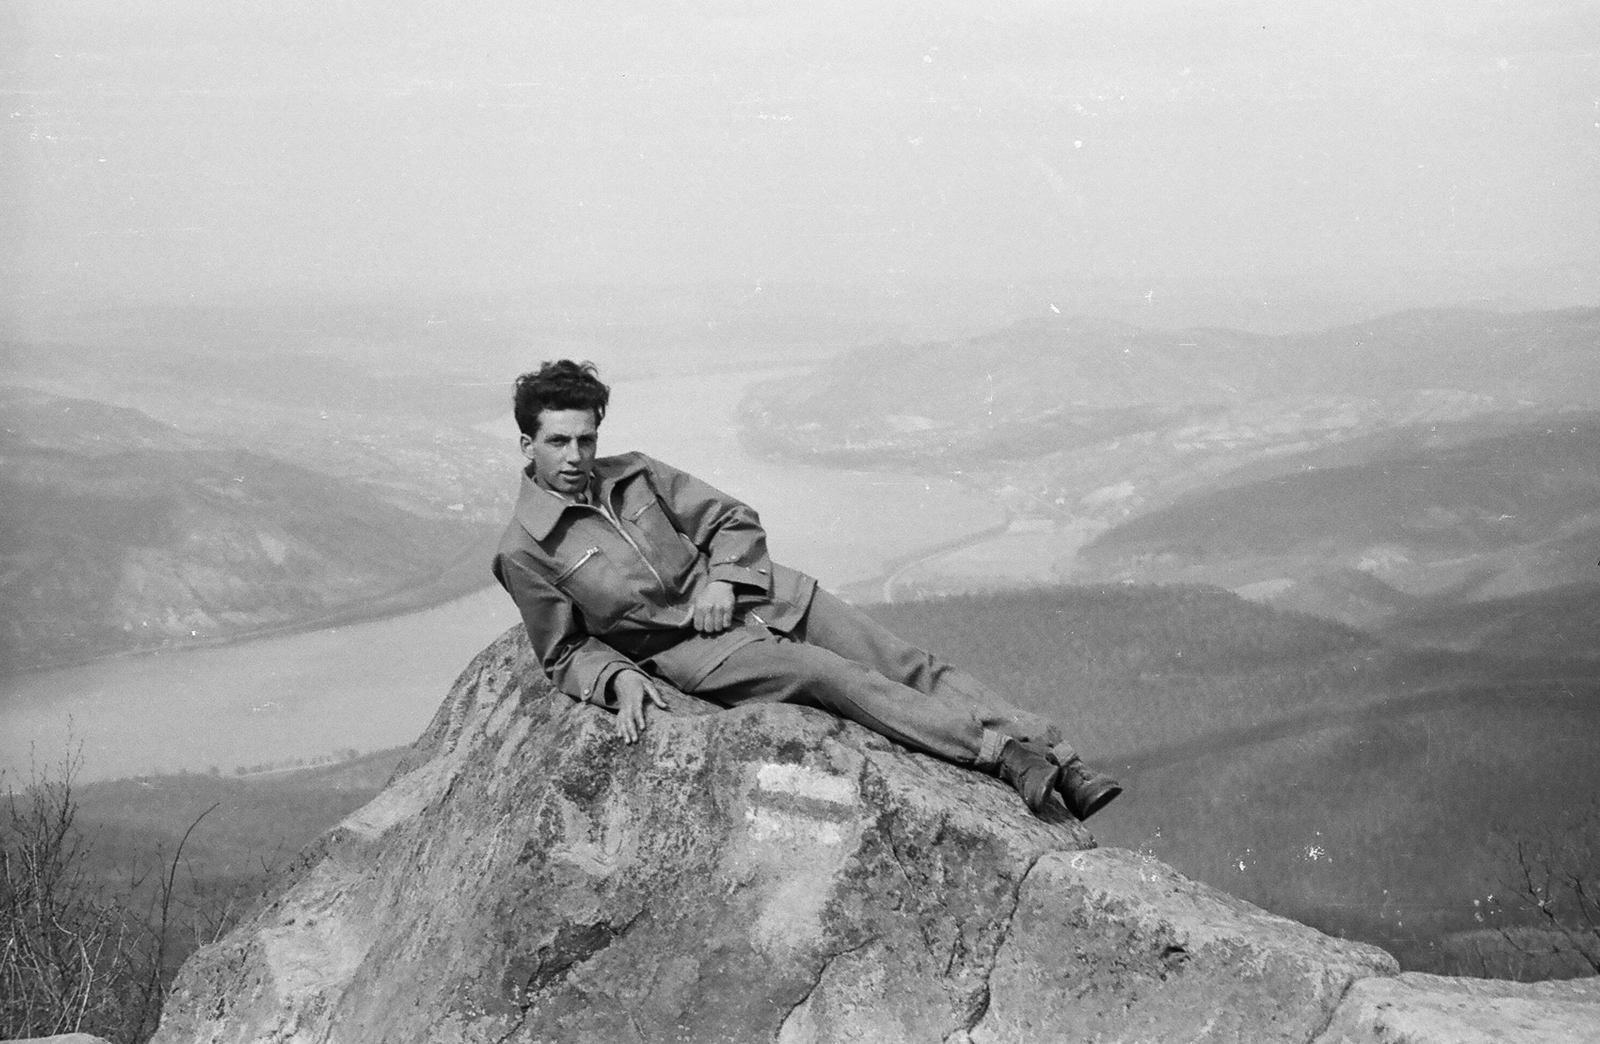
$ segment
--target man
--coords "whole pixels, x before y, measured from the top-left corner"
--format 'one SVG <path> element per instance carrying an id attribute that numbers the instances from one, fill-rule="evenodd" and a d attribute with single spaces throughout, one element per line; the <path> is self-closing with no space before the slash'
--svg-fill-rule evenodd
<path id="1" fill-rule="evenodd" d="M 1083 765 L 1051 721 L 1012 706 L 973 678 L 895 636 L 797 571 L 771 562 L 757 512 L 694 477 L 637 452 L 597 458 L 598 431 L 610 398 L 592 363 L 550 362 L 518 378 L 513 403 L 527 465 L 515 514 L 500 544 L 493 571 L 521 611 L 533 650 L 554 685 L 568 695 L 615 711 L 617 735 L 634 744 L 647 724 L 646 709 L 670 710 L 656 678 L 723 706 L 783 701 L 821 707 L 912 748 L 1004 778 L 1040 818 L 1088 817 L 1121 792 L 1114 780 Z"/>

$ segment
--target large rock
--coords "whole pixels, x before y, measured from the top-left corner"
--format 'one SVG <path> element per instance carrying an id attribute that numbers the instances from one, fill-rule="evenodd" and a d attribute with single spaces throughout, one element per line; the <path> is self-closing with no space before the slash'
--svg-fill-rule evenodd
<path id="1" fill-rule="evenodd" d="M 989 979 L 990 1005 L 987 1016 L 970 1034 L 976 1044 L 1007 1041 L 1308 1041 L 1324 1026 L 1354 978 L 1393 972 L 1393 959 L 1374 948 L 1341 942 L 1190 880 L 1151 858 L 1115 848 L 1070 854 L 1055 852 L 1042 858 L 1024 883 L 1012 930 Z"/>
<path id="2" fill-rule="evenodd" d="M 1340 998 L 1357 979 L 1395 973 L 1392 958 L 1375 948 L 1335 940 L 1184 879 L 1165 866 L 1122 851 L 1097 849 L 1083 827 L 1042 824 L 1000 783 L 908 751 L 821 712 L 780 706 L 716 712 L 682 695 L 633 748 L 616 742 L 608 714 L 550 693 L 517 628 L 474 660 L 387 789 L 303 854 L 271 899 L 224 941 L 198 952 L 182 970 L 157 1042 L 495 1041 L 884 1042 L 1095 1040 L 1310 1041 L 1334 1016 Z"/>
<path id="3" fill-rule="evenodd" d="M 1520 983 L 1408 973 L 1391 979 L 1369 979 L 1356 983 L 1319 1044 L 1565 1044 L 1595 1044 L 1600 1041 L 1600 979 Z"/>

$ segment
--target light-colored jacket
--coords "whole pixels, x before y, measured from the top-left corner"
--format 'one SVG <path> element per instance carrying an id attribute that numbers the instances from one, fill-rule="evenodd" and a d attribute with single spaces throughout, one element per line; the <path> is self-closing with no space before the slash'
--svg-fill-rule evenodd
<path id="1" fill-rule="evenodd" d="M 596 459 L 589 506 L 572 503 L 539 486 L 525 470 L 518 502 L 494 560 L 494 575 L 517 603 L 533 648 L 554 685 L 575 699 L 611 705 L 610 679 L 617 671 L 639 665 L 683 688 L 691 689 L 735 649 L 762 636 L 763 629 L 786 634 L 802 620 L 816 586 L 814 579 L 770 561 L 758 514 L 751 507 L 686 473 L 638 452 Z M 701 636 L 692 629 L 692 607 L 696 594 L 713 579 L 735 585 L 736 626 L 720 635 Z"/>

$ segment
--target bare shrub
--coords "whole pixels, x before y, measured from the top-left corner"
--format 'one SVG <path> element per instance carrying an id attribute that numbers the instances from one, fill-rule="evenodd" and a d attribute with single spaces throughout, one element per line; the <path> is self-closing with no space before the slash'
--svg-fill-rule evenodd
<path id="1" fill-rule="evenodd" d="M 54 777 L 35 766 L 22 790 L 8 784 L 0 801 L 0 1040 L 86 1031 L 123 1044 L 146 1042 L 158 1026 L 165 993 L 182 960 L 198 946 L 216 940 L 236 922 L 242 904 L 238 893 L 208 889 L 188 868 L 182 853 L 190 835 L 215 805 L 192 822 L 169 859 L 160 853 L 154 865 L 127 867 L 124 878 L 113 885 L 90 874 L 91 842 L 76 825 L 78 805 L 72 788 L 80 760 L 69 756 Z"/>
<path id="2" fill-rule="evenodd" d="M 1510 915 L 1499 934 L 1509 949 L 1525 957 L 1547 977 L 1600 974 L 1600 800 L 1561 821 L 1525 834 L 1500 838 L 1504 869 L 1498 912 Z"/>

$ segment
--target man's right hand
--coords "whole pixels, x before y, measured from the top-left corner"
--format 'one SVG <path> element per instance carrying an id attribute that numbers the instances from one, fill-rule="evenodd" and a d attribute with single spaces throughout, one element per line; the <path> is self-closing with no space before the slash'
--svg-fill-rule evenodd
<path id="1" fill-rule="evenodd" d="M 615 675 L 611 682 L 617 702 L 616 729 L 619 737 L 628 744 L 636 744 L 645 726 L 645 705 L 647 701 L 663 711 L 670 711 L 668 704 L 654 682 L 642 673 L 632 670 L 626 670 Z"/>

